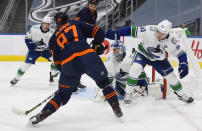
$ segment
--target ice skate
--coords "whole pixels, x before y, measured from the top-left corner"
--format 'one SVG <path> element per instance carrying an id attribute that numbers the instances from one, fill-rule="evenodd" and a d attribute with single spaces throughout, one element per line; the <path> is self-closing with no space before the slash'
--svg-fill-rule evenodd
<path id="1" fill-rule="evenodd" d="M 125 93 L 124 103 L 127 104 L 131 104 L 132 102 L 132 93 Z"/>
<path id="2" fill-rule="evenodd" d="M 180 100 L 186 103 L 191 103 L 195 100 L 193 98 L 188 96 L 184 93 L 181 95 L 179 95 L 179 92 L 178 94 L 175 90 L 174 93 L 178 96 L 179 100 Z"/>
<path id="3" fill-rule="evenodd" d="M 82 92 L 86 90 L 86 86 L 80 83 L 79 84 L 77 88 L 79 89 L 76 91 Z"/>
<path id="4" fill-rule="evenodd" d="M 135 94 L 136 93 L 144 97 L 147 96 L 148 96 L 148 87 L 146 86 L 141 86 L 137 89 L 134 89 L 133 93 Z"/>
<path id="5" fill-rule="evenodd" d="M 53 76 L 50 71 L 49 85 L 52 86 L 56 85 L 54 83 Z"/>
<path id="6" fill-rule="evenodd" d="M 19 80 L 15 78 L 14 79 L 10 81 L 10 83 L 12 86 L 16 84 L 16 82 L 17 84 Z"/>
<path id="7" fill-rule="evenodd" d="M 43 111 L 34 116 L 29 119 L 29 123 L 32 123 L 30 124 L 35 125 L 47 118 L 47 117 L 51 115 L 51 111 L 49 110 L 45 110 L 47 111 Z"/>
<path id="8" fill-rule="evenodd" d="M 123 116 L 123 114 L 119 105 L 118 102 L 115 102 L 111 104 L 111 106 L 113 110 L 113 111 L 117 118 L 118 117 L 119 118 Z"/>

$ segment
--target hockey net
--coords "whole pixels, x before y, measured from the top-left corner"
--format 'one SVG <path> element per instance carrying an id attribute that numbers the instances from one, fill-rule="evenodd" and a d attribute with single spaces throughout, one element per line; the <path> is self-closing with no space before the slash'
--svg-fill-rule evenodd
<path id="1" fill-rule="evenodd" d="M 172 28 L 171 34 L 175 36 L 180 43 L 181 48 L 187 53 L 187 55 L 189 66 L 189 73 L 185 78 L 181 79 L 178 78 L 181 82 L 183 86 L 183 90 L 190 95 L 196 99 L 202 99 L 202 70 L 200 67 L 196 57 L 195 57 L 191 47 L 192 46 L 190 40 L 186 37 L 185 30 L 186 29 L 178 28 L 174 28 L 173 30 Z M 159 82 L 163 87 L 162 91 L 162 95 L 163 99 L 169 98 L 174 96 L 173 90 L 170 88 L 168 84 L 166 79 L 164 79 L 156 72 L 154 68 L 152 68 L 152 83 L 156 83 Z M 174 68 L 174 70 L 177 76 L 179 76 L 178 73 L 178 64 L 179 66 L 178 60 L 177 58 L 171 57 L 170 57 L 168 53 L 168 58 L 171 64 Z"/>

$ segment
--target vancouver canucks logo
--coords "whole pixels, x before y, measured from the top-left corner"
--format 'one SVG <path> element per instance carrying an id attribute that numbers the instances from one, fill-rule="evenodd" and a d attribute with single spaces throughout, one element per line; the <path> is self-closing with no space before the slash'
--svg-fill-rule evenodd
<path id="1" fill-rule="evenodd" d="M 163 53 L 159 46 L 155 47 L 157 48 L 152 47 L 148 47 L 147 50 L 147 52 L 155 58 L 157 58 L 157 59 L 161 57 L 159 56 L 163 54 Z"/>

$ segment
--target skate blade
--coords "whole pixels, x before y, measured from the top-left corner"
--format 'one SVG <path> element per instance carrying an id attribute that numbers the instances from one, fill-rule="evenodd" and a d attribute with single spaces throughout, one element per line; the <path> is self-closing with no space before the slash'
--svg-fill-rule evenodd
<path id="1" fill-rule="evenodd" d="M 16 83 L 15 85 L 10 84 L 10 87 L 17 87 Z"/>
<path id="2" fill-rule="evenodd" d="M 31 120 L 29 120 L 25 126 L 31 128 L 36 127 L 36 125 L 33 125 Z"/>
<path id="3" fill-rule="evenodd" d="M 34 124 L 33 125 L 31 120 L 29 120 L 26 124 L 25 126 L 29 128 L 35 128 L 43 126 L 42 125 L 42 123 Z"/>
<path id="4" fill-rule="evenodd" d="M 124 115 L 120 117 L 116 117 L 116 121 L 123 124 L 124 122 L 125 124 L 124 119 Z"/>

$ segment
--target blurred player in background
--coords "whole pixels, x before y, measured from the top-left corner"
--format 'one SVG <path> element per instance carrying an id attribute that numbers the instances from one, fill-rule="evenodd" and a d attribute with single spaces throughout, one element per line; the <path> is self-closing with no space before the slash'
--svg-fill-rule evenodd
<path id="1" fill-rule="evenodd" d="M 89 25 L 82 21 L 69 20 L 67 13 L 57 12 L 54 17 L 58 28 L 53 35 L 49 41 L 49 45 L 53 54 L 54 63 L 56 64 L 57 68 L 61 71 L 59 83 L 58 92 L 45 106 L 40 113 L 30 118 L 30 123 L 33 125 L 37 124 L 45 119 L 56 111 L 62 106 L 66 104 L 69 100 L 73 92 L 77 86 L 80 80 L 81 75 L 85 73 L 92 78 L 101 89 L 103 89 L 103 93 L 106 99 L 112 108 L 114 112 L 117 117 L 121 117 L 123 114 L 119 105 L 119 103 L 114 89 L 111 87 L 110 82 L 107 76 L 107 71 L 101 59 L 98 55 L 103 54 L 106 49 L 102 44 L 104 37 L 104 31 L 100 27 L 96 26 Z M 94 38 L 92 49 L 86 41 L 87 38 Z"/>
<path id="2" fill-rule="evenodd" d="M 77 15 L 75 19 L 77 20 L 81 20 L 90 24 L 96 24 L 97 16 L 97 12 L 98 0 L 89 0 L 87 4 L 87 7 L 82 8 Z"/>
<path id="3" fill-rule="evenodd" d="M 191 103 L 195 100 L 183 91 L 183 88 L 181 83 L 178 79 L 174 72 L 173 68 L 166 57 L 165 52 L 166 51 L 168 52 L 169 56 L 174 56 L 178 58 L 179 62 L 179 68 L 178 68 L 180 79 L 184 78 L 188 73 L 188 65 L 187 56 L 185 52 L 180 48 L 180 44 L 176 39 L 175 37 L 170 34 L 170 32 L 172 28 L 172 24 L 169 20 L 164 20 L 157 25 L 151 25 L 140 27 L 135 26 L 131 26 L 125 27 L 117 31 L 110 31 L 112 30 L 107 31 L 106 36 L 107 38 L 114 39 L 114 35 L 117 34 L 117 37 L 124 36 L 132 36 L 136 38 L 141 38 L 142 42 L 138 44 L 138 52 L 135 57 L 132 65 L 129 72 L 129 77 L 127 80 L 126 92 L 126 96 L 124 101 L 126 104 L 130 104 L 132 102 L 131 97 L 132 99 L 132 93 L 138 81 L 138 77 L 146 65 L 147 64 L 153 66 L 158 73 L 165 78 L 166 78 L 170 86 L 181 101 L 188 103 Z"/>
<path id="4" fill-rule="evenodd" d="M 28 50 L 28 51 L 25 62 L 24 63 L 18 70 L 16 74 L 13 79 L 13 80 L 10 81 L 11 85 L 15 85 L 24 74 L 31 66 L 31 65 L 35 64 L 36 61 L 40 56 L 48 60 L 49 61 L 51 61 L 52 57 L 51 53 L 48 47 L 48 43 L 50 38 L 54 32 L 54 29 L 50 27 L 50 26 L 52 22 L 51 18 L 47 16 L 45 16 L 42 20 L 41 24 L 35 25 L 33 25 L 27 33 L 25 37 L 25 42 L 27 46 Z M 54 64 L 51 64 L 50 79 L 50 84 L 53 84 L 53 77 L 55 77 L 57 76 L 59 72 Z"/>

